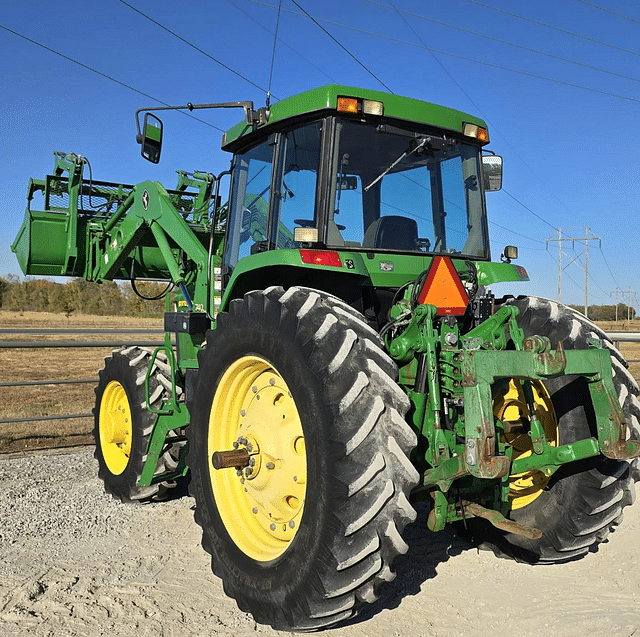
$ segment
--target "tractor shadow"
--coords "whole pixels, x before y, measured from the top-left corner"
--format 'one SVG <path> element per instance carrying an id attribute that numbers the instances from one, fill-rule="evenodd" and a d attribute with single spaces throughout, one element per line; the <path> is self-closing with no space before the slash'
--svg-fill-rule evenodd
<path id="1" fill-rule="evenodd" d="M 450 559 L 472 549 L 476 549 L 477 545 L 458 536 L 452 526 L 447 526 L 443 531 L 434 533 L 427 529 L 427 519 L 430 509 L 428 501 L 415 505 L 418 514 L 415 522 L 405 528 L 403 537 L 409 548 L 405 555 L 401 555 L 394 561 L 395 579 L 381 587 L 379 599 L 374 603 L 365 605 L 355 617 L 339 625 L 339 627 L 353 625 L 367 621 L 382 611 L 396 609 L 405 597 L 418 595 L 424 582 L 437 576 L 437 567 Z"/>

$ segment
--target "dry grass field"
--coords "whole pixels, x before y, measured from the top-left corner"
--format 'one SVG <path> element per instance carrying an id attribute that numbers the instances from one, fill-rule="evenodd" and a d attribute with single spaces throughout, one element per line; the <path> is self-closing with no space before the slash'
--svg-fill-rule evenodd
<path id="1" fill-rule="evenodd" d="M 28 381 L 82 379 L 97 379 L 98 373 L 113 348 L 83 348 L 0 349 L 0 383 Z M 162 321 L 158 319 L 138 319 L 127 317 L 109 317 L 74 315 L 67 319 L 63 314 L 0 311 L 0 329 L 25 329 L 24 333 L 0 334 L 0 341 L 112 341 L 133 342 L 139 340 L 156 340 L 148 335 L 106 334 L 78 334 L 46 335 L 31 333 L 32 330 L 57 328 L 110 330 L 115 329 L 162 329 Z M 94 406 L 94 383 L 11 387 L 0 386 L 0 420 L 60 415 L 89 414 Z M 34 420 L 16 423 L 0 423 L 0 453 L 44 448 L 68 446 L 91 443 L 92 418 L 77 419 L 42 421 Z"/>
<path id="2" fill-rule="evenodd" d="M 0 383 L 43 380 L 96 379 L 106 357 L 113 348 L 90 348 L 0 349 Z M 19 313 L 0 310 L 0 329 L 25 329 L 23 334 L 0 334 L 0 341 L 52 340 L 109 341 L 122 339 L 131 342 L 150 339 L 145 335 L 131 335 L 93 334 L 35 335 L 27 332 L 36 329 L 58 328 L 77 329 L 162 329 L 161 319 L 138 319 L 126 317 L 108 317 L 73 315 L 67 319 L 64 315 L 32 312 Z M 8 419 L 91 413 L 94 402 L 94 383 L 13 387 L 0 386 L 0 420 Z M 0 424 L 0 453 L 21 451 L 42 448 L 71 446 L 91 443 L 92 418 L 45 421 L 30 420 L 18 423 Z M 640 331 L 640 321 L 624 322 L 599 324 L 606 331 Z M 640 360 L 640 343 L 621 343 L 620 348 L 628 360 Z M 633 376 L 640 379 L 640 362 L 630 364 Z"/>

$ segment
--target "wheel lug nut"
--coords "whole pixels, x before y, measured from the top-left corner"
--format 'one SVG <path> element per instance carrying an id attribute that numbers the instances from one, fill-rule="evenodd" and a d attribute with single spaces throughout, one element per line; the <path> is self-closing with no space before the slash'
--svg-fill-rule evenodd
<path id="1" fill-rule="evenodd" d="M 266 468 L 270 470 L 273 470 L 275 468 L 275 464 L 273 462 L 269 462 L 266 464 Z"/>
<path id="2" fill-rule="evenodd" d="M 270 530 L 273 531 L 277 530 L 276 529 L 276 526 L 273 522 L 270 526 Z"/>

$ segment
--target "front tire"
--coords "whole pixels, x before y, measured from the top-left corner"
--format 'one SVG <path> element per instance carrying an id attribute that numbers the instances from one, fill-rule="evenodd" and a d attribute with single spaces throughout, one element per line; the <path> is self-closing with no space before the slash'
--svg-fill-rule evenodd
<path id="1" fill-rule="evenodd" d="M 123 502 L 157 500 L 166 497 L 167 493 L 178 485 L 178 481 L 166 481 L 143 487 L 137 486 L 147 458 L 147 450 L 157 417 L 147 410 L 144 384 L 153 349 L 137 347 L 127 347 L 113 352 L 112 356 L 105 359 L 105 366 L 99 373 L 99 382 L 95 390 L 96 400 L 94 411 L 95 424 L 93 432 L 96 447 L 94 455 L 99 465 L 98 473 L 103 482 L 105 491 Z M 158 408 L 171 392 L 171 370 L 165 354 L 161 351 L 156 358 L 149 382 L 149 397 L 152 408 Z M 178 464 L 180 449 L 184 442 L 177 442 L 172 445 L 167 444 L 157 463 L 154 473 L 159 474 L 175 469 Z M 170 432 L 170 436 L 176 436 L 175 432 Z"/>
<path id="2" fill-rule="evenodd" d="M 634 501 L 634 480 L 638 479 L 636 459 L 631 463 L 598 457 L 564 465 L 549 480 L 530 478 L 530 488 L 518 491 L 517 482 L 512 482 L 512 510 L 509 516 L 518 523 L 539 529 L 544 533 L 539 540 L 529 540 L 513 534 L 489 531 L 489 542 L 497 552 L 531 563 L 562 562 L 582 556 L 593 546 L 604 540 L 613 526 L 621 521 L 623 508 Z M 549 300 L 535 297 L 509 298 L 505 302 L 520 309 L 518 323 L 527 336 L 538 334 L 549 338 L 554 349 L 561 340 L 566 349 L 587 349 L 589 338 L 598 338 L 612 354 L 614 387 L 631 433 L 635 439 L 640 438 L 640 404 L 638 400 L 638 386 L 627 370 L 625 361 L 605 333 L 578 312 Z M 544 381 L 535 393 L 535 400 L 548 424 L 544 427 L 548 438 L 560 445 L 597 435 L 589 390 L 583 377 L 561 376 Z"/>
<path id="3" fill-rule="evenodd" d="M 397 367 L 383 351 L 377 335 L 366 324 L 362 316 L 337 298 L 312 289 L 276 287 L 250 293 L 230 304 L 229 312 L 218 315 L 216 329 L 207 334 L 207 345 L 199 354 L 199 370 L 190 414 L 188 462 L 192 472 L 191 491 L 196 500 L 196 520 L 203 530 L 203 546 L 212 556 L 212 570 L 222 579 L 226 593 L 257 620 L 279 629 L 306 630 L 323 627 L 351 617 L 362 603 L 375 600 L 380 583 L 393 579 L 392 563 L 396 555 L 408 549 L 401 536 L 403 527 L 417 515 L 407 499 L 419 476 L 408 458 L 417 438 L 403 419 L 410 402 L 396 384 Z M 249 454 L 253 462 L 237 468 L 213 469 L 212 453 L 231 450 L 230 445 Z"/>

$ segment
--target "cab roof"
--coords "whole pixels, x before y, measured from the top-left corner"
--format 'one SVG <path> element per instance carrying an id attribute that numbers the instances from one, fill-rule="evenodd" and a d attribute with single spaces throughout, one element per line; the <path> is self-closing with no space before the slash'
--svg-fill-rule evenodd
<path id="1" fill-rule="evenodd" d="M 270 108 L 267 122 L 261 125 L 248 125 L 243 121 L 227 131 L 223 137 L 222 148 L 232 152 L 238 148 L 247 137 L 259 130 L 277 130 L 285 120 L 317 113 L 337 111 L 338 97 L 347 97 L 383 102 L 383 119 L 397 120 L 427 125 L 456 132 L 462 134 L 464 123 L 473 124 L 486 129 L 486 123 L 481 119 L 457 110 L 415 99 L 382 92 L 339 85 L 327 85 L 275 102 Z"/>

